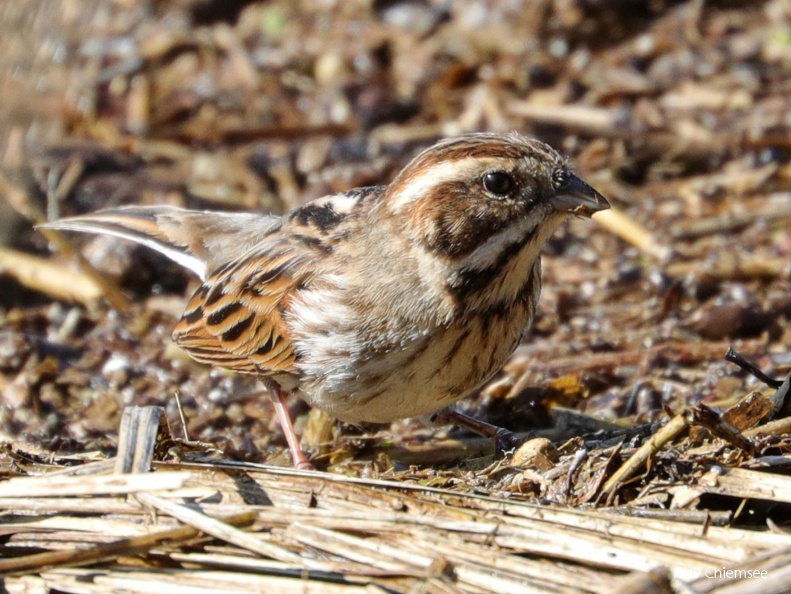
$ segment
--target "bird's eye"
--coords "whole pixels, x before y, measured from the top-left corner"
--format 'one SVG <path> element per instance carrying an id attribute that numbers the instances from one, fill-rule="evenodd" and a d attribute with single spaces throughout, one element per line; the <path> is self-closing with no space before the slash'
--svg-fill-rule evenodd
<path id="1" fill-rule="evenodd" d="M 564 169 L 560 169 L 555 171 L 553 175 L 553 183 L 556 190 L 561 190 L 569 183 L 570 177 L 569 173 Z"/>
<path id="2" fill-rule="evenodd" d="M 483 180 L 484 188 L 489 192 L 498 196 L 504 196 L 510 193 L 515 186 L 515 182 L 512 176 L 506 172 L 491 172 L 484 175 Z"/>

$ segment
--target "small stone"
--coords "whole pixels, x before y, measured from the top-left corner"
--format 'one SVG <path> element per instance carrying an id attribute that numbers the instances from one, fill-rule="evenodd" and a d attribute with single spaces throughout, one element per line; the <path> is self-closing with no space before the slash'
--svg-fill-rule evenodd
<path id="1" fill-rule="evenodd" d="M 558 453 L 554 445 L 548 440 L 544 438 L 536 438 L 526 442 L 519 447 L 514 454 L 513 458 L 512 465 L 524 468 L 536 469 L 541 472 L 545 472 L 553 468 L 558 461 Z"/>

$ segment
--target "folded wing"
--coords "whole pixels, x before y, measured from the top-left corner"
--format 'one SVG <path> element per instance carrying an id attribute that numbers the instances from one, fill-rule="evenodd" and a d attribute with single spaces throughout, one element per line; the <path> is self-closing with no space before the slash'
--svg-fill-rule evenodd
<path id="1" fill-rule="evenodd" d="M 296 357 L 283 319 L 292 290 L 308 281 L 307 264 L 312 255 L 309 251 L 289 249 L 288 240 L 277 233 L 283 223 L 280 216 L 192 211 L 171 207 L 129 207 L 101 211 L 93 214 L 56 221 L 41 226 L 45 228 L 111 235 L 130 240 L 158 251 L 197 274 L 204 282 L 191 298 L 184 314 L 174 330 L 174 340 L 196 360 L 239 371 L 273 376 L 293 372 Z"/>
<path id="2" fill-rule="evenodd" d="M 295 372 L 296 355 L 284 319 L 293 291 L 311 281 L 306 260 L 309 254 L 289 250 L 287 245 L 262 245 L 263 251 L 254 250 L 232 265 L 221 268 L 198 289 L 189 302 L 182 318 L 174 330 L 174 340 L 195 358 L 200 361 L 244 372 L 272 375 Z"/>

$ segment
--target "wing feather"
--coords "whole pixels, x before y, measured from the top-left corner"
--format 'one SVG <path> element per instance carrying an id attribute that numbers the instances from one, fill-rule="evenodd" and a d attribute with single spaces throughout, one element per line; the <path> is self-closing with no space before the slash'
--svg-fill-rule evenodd
<path id="1" fill-rule="evenodd" d="M 293 291 L 310 281 L 310 267 L 306 265 L 310 255 L 305 251 L 296 251 L 285 245 L 261 245 L 232 266 L 221 269 L 207 279 L 191 298 L 181 319 L 174 330 L 173 336 L 176 343 L 200 361 L 240 371 L 269 375 L 296 373 L 297 356 L 283 316 Z"/>
<path id="2" fill-rule="evenodd" d="M 324 197 L 295 209 L 283 217 L 249 214 L 230 214 L 192 211 L 168 207 L 135 207 L 114 209 L 47 224 L 49 228 L 102 233 L 132 240 L 157 250 L 197 273 L 203 282 L 190 299 L 183 315 L 173 331 L 174 341 L 198 361 L 242 372 L 259 374 L 280 379 L 287 375 L 299 377 L 297 353 L 285 319 L 293 298 L 327 270 L 327 257 L 335 248 L 335 241 L 348 235 L 349 229 L 363 220 L 360 215 L 383 194 L 385 188 L 380 186 Z"/>
<path id="3" fill-rule="evenodd" d="M 196 274 L 203 280 L 223 262 L 232 260 L 243 255 L 252 246 L 260 242 L 270 233 L 277 230 L 282 221 L 281 217 L 249 213 L 229 213 L 187 210 L 168 206 L 152 207 L 124 207 L 104 210 L 91 214 L 46 223 L 38 227 L 60 230 L 105 234 L 133 241 L 163 254 Z"/>

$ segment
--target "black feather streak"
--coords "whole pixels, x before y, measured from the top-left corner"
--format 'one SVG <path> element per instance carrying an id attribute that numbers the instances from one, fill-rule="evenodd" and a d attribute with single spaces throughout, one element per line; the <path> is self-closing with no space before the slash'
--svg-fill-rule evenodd
<path id="1" fill-rule="evenodd" d="M 254 315 L 251 315 L 243 319 L 238 322 L 228 330 L 222 334 L 222 340 L 228 342 L 234 342 L 251 327 L 255 319 Z"/>
<path id="2" fill-rule="evenodd" d="M 202 307 L 198 307 L 193 310 L 188 312 L 185 312 L 182 317 L 182 320 L 191 325 L 199 321 L 204 316 L 204 312 Z"/>
<path id="3" fill-rule="evenodd" d="M 222 298 L 223 294 L 223 284 L 215 284 L 211 289 L 206 297 L 205 306 L 211 306 Z"/>
<path id="4" fill-rule="evenodd" d="M 298 234 L 293 234 L 292 239 L 301 243 L 307 247 L 319 250 L 327 254 L 331 253 L 333 251 L 333 247 L 320 239 L 321 238 Z"/>
<path id="5" fill-rule="evenodd" d="M 273 332 L 269 337 L 267 341 L 260 346 L 256 351 L 255 355 L 265 355 L 272 351 L 277 344 L 280 338 Z"/>
<path id="6" fill-rule="evenodd" d="M 239 311 L 244 306 L 238 302 L 233 302 L 212 313 L 207 318 L 207 325 L 214 326 L 221 324 L 226 321 L 228 317 Z"/>
<path id="7" fill-rule="evenodd" d="M 457 339 L 453 346 L 448 352 L 445 356 L 443 360 L 443 366 L 450 365 L 460 349 L 464 343 L 469 338 L 471 331 L 466 329 Z M 439 368 L 435 374 L 435 375 L 439 372 Z"/>
<path id="8" fill-rule="evenodd" d="M 336 212 L 330 202 L 321 205 L 309 204 L 295 210 L 291 216 L 292 219 L 296 218 L 303 226 L 313 225 L 317 227 L 322 233 L 326 233 L 340 223 L 344 219 L 345 215 Z"/>
<path id="9" fill-rule="evenodd" d="M 265 289 L 262 293 L 261 289 L 266 287 L 266 285 L 279 277 L 288 269 L 288 262 L 283 262 L 271 268 L 265 269 L 261 272 L 250 277 L 245 284 L 244 289 L 245 291 L 254 292 L 260 295 L 268 292 Z"/>
<path id="10" fill-rule="evenodd" d="M 502 274 L 503 270 L 508 264 L 533 238 L 533 233 L 527 233 L 522 239 L 505 247 L 496 260 L 492 265 L 482 270 L 474 269 L 464 269 L 449 284 L 449 290 L 458 303 L 462 303 L 479 291 L 483 290 Z"/>

